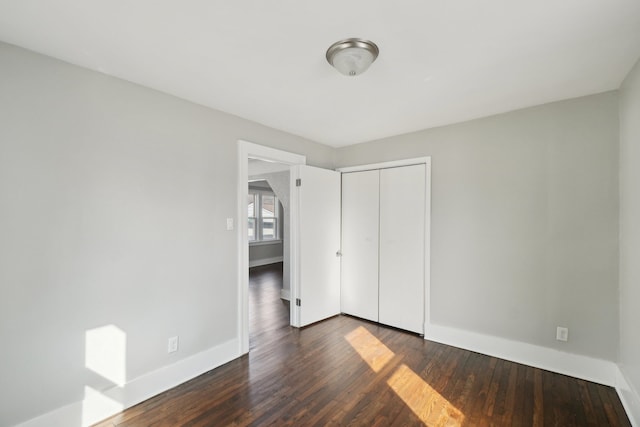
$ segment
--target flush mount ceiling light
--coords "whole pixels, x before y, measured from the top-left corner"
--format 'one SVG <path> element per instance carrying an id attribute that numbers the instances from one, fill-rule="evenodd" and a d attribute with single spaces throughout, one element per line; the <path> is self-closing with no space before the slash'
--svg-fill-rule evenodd
<path id="1" fill-rule="evenodd" d="M 327 61 L 341 73 L 350 76 L 354 76 L 364 73 L 375 60 L 379 53 L 378 47 L 372 42 L 367 40 L 356 38 L 349 38 L 337 42 L 330 46 L 326 53 Z"/>

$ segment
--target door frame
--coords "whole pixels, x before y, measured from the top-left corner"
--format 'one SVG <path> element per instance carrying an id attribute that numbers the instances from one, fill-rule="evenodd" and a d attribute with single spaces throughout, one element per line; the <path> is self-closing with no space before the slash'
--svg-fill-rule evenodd
<path id="1" fill-rule="evenodd" d="M 306 156 L 293 153 L 261 145 L 244 140 L 238 140 L 237 211 L 236 217 L 237 221 L 236 233 L 238 245 L 237 252 L 238 259 L 237 264 L 237 336 L 240 354 L 246 354 L 249 350 L 249 314 L 248 301 L 249 297 L 248 280 L 249 261 L 248 256 L 248 220 L 246 202 L 248 195 L 248 162 L 250 158 L 285 164 L 292 166 L 306 164 Z M 297 246 L 297 230 L 291 226 L 289 242 L 290 246 L 290 288 L 292 292 L 298 284 L 294 269 L 297 264 L 298 257 Z M 298 196 L 294 186 L 290 186 L 290 206 L 297 206 Z M 291 224 L 298 212 L 290 208 Z M 292 322 L 295 310 L 292 303 L 291 316 Z M 290 176 L 294 175 L 290 171 Z"/>
<path id="2" fill-rule="evenodd" d="M 337 171 L 343 173 L 383 169 L 423 164 L 425 165 L 425 213 L 424 236 L 424 255 L 425 259 L 424 266 L 424 308 L 423 331 L 425 338 L 427 335 L 427 331 L 431 323 L 430 297 L 431 245 L 431 179 L 431 156 L 413 158 L 370 164 L 337 168 Z"/>

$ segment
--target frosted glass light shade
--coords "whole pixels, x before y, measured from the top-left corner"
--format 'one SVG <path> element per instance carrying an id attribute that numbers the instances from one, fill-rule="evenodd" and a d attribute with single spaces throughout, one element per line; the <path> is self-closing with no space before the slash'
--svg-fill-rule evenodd
<path id="1" fill-rule="evenodd" d="M 337 69 L 341 73 L 348 76 L 355 76 L 361 74 L 368 69 L 370 65 L 374 62 L 378 55 L 379 51 L 377 46 L 373 43 L 369 41 L 361 39 L 346 39 L 333 44 L 327 51 L 326 55 L 327 61 Z"/>

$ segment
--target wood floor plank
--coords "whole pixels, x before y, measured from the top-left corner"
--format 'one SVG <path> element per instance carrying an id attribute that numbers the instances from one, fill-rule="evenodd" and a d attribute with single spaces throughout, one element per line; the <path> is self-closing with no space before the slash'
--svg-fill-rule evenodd
<path id="1" fill-rule="evenodd" d="M 98 427 L 187 426 L 358 426 L 573 426 L 630 426 L 629 421 L 614 389 L 600 385 L 429 341 L 415 335 L 348 316 L 339 316 L 303 329 L 289 327 L 289 303 L 280 299 L 282 264 L 253 268 L 250 275 L 250 353 L 150 399 L 100 423 Z"/>

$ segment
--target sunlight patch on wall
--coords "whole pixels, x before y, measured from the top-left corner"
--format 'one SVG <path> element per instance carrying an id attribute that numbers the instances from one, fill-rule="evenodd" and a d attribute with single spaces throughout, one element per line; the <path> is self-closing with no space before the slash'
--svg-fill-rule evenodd
<path id="1" fill-rule="evenodd" d="M 365 328 L 360 326 L 345 336 L 345 338 L 350 344 L 359 354 L 362 359 L 369 365 L 374 372 L 378 372 L 393 358 L 395 354 Z"/>
<path id="2" fill-rule="evenodd" d="M 88 386 L 85 386 L 84 394 L 85 394 L 82 406 L 82 427 L 90 426 L 123 410 L 124 409 L 122 404 L 110 398 L 98 391 Z"/>
<path id="3" fill-rule="evenodd" d="M 121 387 L 125 385 L 126 381 L 126 333 L 114 325 L 108 325 L 86 331 L 85 344 L 85 366 L 89 369 L 115 384 Z"/>

